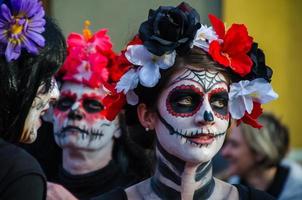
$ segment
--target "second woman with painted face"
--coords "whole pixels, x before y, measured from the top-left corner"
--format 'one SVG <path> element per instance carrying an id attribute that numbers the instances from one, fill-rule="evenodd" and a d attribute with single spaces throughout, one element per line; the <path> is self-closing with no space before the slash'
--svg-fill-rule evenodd
<path id="1" fill-rule="evenodd" d="M 126 58 L 124 65 L 128 66 L 127 71 L 116 86 L 117 90 L 125 93 L 128 104 L 134 106 L 127 113 L 136 116 L 137 122 L 150 134 L 155 134 L 155 140 L 156 161 L 155 172 L 151 178 L 130 187 L 125 190 L 116 190 L 98 199 L 153 199 L 185 200 L 206 199 L 273 199 L 268 195 L 259 191 L 239 186 L 234 186 L 216 179 L 212 175 L 211 160 L 221 147 L 230 123 L 231 118 L 238 119 L 238 122 L 244 122 L 256 127 L 260 126 L 257 122 L 260 104 L 277 97 L 269 83 L 270 74 L 257 74 L 255 66 L 262 68 L 261 72 L 271 70 L 263 63 L 256 63 L 259 51 L 248 34 L 245 25 L 234 24 L 226 33 L 224 25 L 219 19 L 212 15 L 210 17 L 213 27 L 200 26 L 198 13 L 185 2 L 176 7 L 160 7 L 156 10 L 150 10 L 148 20 L 142 23 L 138 34 L 128 45 L 122 56 Z M 259 93 L 258 98 L 251 98 L 250 93 Z M 246 98 L 247 105 L 242 102 L 242 98 Z M 256 49 L 257 55 L 249 52 Z M 245 96 L 241 96 L 243 87 Z M 260 89 L 266 89 L 266 95 Z M 253 61 L 251 55 L 255 56 Z"/>
<path id="2" fill-rule="evenodd" d="M 93 35 L 88 28 L 89 22 L 86 20 L 83 35 L 75 33 L 71 33 L 67 38 L 68 55 L 57 77 L 60 81 L 60 97 L 56 105 L 53 110 L 54 116 L 54 135 L 55 141 L 62 149 L 62 166 L 59 171 L 56 183 L 48 183 L 48 199 L 73 199 L 76 197 L 80 199 L 87 199 L 109 191 L 117 187 L 124 187 L 129 184 L 136 182 L 137 176 L 134 175 L 135 166 L 139 166 L 139 159 L 134 160 L 137 162 L 129 162 L 129 159 L 134 157 L 132 149 L 127 142 L 127 136 L 121 125 L 122 120 L 118 115 L 124 102 L 124 96 L 117 93 L 114 87 L 121 74 L 116 73 L 117 64 L 116 55 L 112 50 L 112 45 L 106 29 L 101 29 Z"/>

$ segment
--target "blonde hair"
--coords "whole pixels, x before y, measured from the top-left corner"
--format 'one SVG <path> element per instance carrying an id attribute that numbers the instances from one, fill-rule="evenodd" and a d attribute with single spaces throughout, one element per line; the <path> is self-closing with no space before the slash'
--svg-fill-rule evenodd
<path id="1" fill-rule="evenodd" d="M 245 124 L 241 124 L 240 126 L 242 134 L 246 141 L 246 142 L 253 153 L 261 156 L 262 158 L 260 162 L 258 163 L 260 167 L 266 168 L 278 165 L 285 156 L 288 150 L 289 146 L 289 136 L 287 127 L 278 119 L 272 114 L 264 113 L 259 119 L 260 123 L 264 126 L 260 129 L 256 129 L 250 126 Z"/>

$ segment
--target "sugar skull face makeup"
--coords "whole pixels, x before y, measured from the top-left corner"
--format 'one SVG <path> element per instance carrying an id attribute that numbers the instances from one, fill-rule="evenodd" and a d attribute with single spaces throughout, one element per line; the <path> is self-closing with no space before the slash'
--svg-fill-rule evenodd
<path id="1" fill-rule="evenodd" d="M 229 124 L 228 99 L 228 84 L 224 76 L 219 72 L 210 70 L 196 71 L 188 69 L 184 69 L 173 76 L 168 85 L 163 91 L 158 102 L 158 120 L 155 127 L 159 143 L 165 148 L 165 150 L 183 160 L 197 163 L 209 161 L 218 151 L 222 146 L 227 128 Z"/>
<path id="2" fill-rule="evenodd" d="M 51 81 L 49 90 L 45 93 L 45 84 L 42 84 L 38 89 L 37 94 L 33 101 L 32 105 L 30 109 L 24 125 L 23 132 L 21 140 L 22 142 L 31 143 L 36 139 L 37 135 L 37 131 L 41 125 L 41 121 L 40 117 L 47 111 L 50 105 L 49 105 L 51 101 L 55 101 L 57 100 L 59 96 L 59 92 L 57 84 L 54 78 Z"/>
<path id="3" fill-rule="evenodd" d="M 67 147 L 91 150 L 101 149 L 109 143 L 113 143 L 113 137 L 120 137 L 120 132 L 117 119 L 108 122 L 102 113 L 103 109 L 102 99 L 109 93 L 102 88 L 93 89 L 80 84 L 69 82 L 64 82 L 58 103 L 54 109 L 54 132 L 56 143 L 63 148 L 69 148 Z"/>

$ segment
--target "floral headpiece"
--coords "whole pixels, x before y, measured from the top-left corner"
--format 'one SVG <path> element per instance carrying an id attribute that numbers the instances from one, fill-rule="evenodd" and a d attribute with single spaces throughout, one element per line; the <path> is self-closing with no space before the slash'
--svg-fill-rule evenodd
<path id="1" fill-rule="evenodd" d="M 111 42 L 106 29 L 101 29 L 93 35 L 88 28 L 90 21 L 85 21 L 85 27 L 83 31 L 83 35 L 76 33 L 71 33 L 67 39 L 67 58 L 57 74 L 57 76 L 63 80 L 82 84 L 92 88 L 98 88 L 102 87 L 109 93 L 103 100 L 104 107 L 103 114 L 109 120 L 113 120 L 124 105 L 125 99 L 124 95 L 116 92 L 115 87 L 116 82 L 118 81 L 121 75 L 119 70 L 117 70 L 118 66 L 116 60 L 117 56 L 113 51 Z"/>
<path id="2" fill-rule="evenodd" d="M 135 105 L 140 101 L 134 91 L 139 82 L 143 87 L 153 87 L 158 83 L 160 76 L 160 69 L 164 70 L 173 66 L 175 60 L 176 54 L 182 56 L 194 46 L 200 48 L 211 56 L 211 58 L 229 71 L 234 82 L 230 85 L 229 100 L 229 110 L 232 118 L 237 119 L 238 123 L 243 122 L 260 129 L 261 125 L 256 121 L 262 112 L 261 105 L 279 97 L 272 89 L 270 82 L 272 71 L 265 63 L 264 54 L 257 44 L 253 42 L 253 38 L 248 35 L 247 28 L 242 24 L 233 24 L 227 31 L 222 21 L 213 15 L 209 15 L 212 26 L 201 25 L 199 22 L 199 16 L 197 12 L 186 3 L 182 3 L 176 7 L 160 7 L 155 11 L 151 10 L 147 21 L 142 23 L 139 30 L 139 34 L 128 44 L 126 50 L 123 51 L 119 59 L 124 61 L 120 68 L 126 72 L 121 78 L 116 87 L 117 91 L 125 93 L 128 104 Z"/>
<path id="3" fill-rule="evenodd" d="M 192 45 L 196 32 L 200 27 L 199 18 L 199 14 L 191 7 L 186 3 L 182 3 L 176 7 L 164 6 L 159 7 L 156 11 L 150 9 L 148 20 L 142 23 L 139 30 L 139 34 L 127 45 L 127 49 L 123 51 L 120 60 L 124 61 L 121 67 L 129 70 L 123 75 L 116 88 L 118 92 L 123 92 L 126 94 L 127 102 L 132 105 L 136 105 L 138 102 L 138 97 L 133 90 L 137 87 L 138 83 L 146 87 L 154 87 L 158 82 L 160 78 L 160 69 L 165 70 L 173 66 L 175 60 L 176 54 L 182 55 L 188 52 Z"/>
<path id="4" fill-rule="evenodd" d="M 40 1 L 36 0 L 10 0 L 10 6 L 3 3 L 1 6 L 0 17 L 0 50 L 5 56 L 8 62 L 18 59 L 21 53 L 22 48 L 25 48 L 29 53 L 34 54 L 38 54 L 40 48 L 45 46 L 45 40 L 41 33 L 43 33 L 45 29 L 45 20 L 44 18 L 45 12 Z"/>
<path id="5" fill-rule="evenodd" d="M 257 118 L 262 114 L 261 104 L 267 103 L 277 98 L 278 96 L 273 90 L 270 83 L 272 75 L 272 71 L 270 67 L 266 66 L 264 53 L 258 48 L 258 44 L 253 42 L 253 38 L 249 36 L 245 25 L 241 24 L 234 24 L 226 31 L 223 22 L 213 15 L 209 15 L 209 18 L 212 25 L 210 28 L 203 24 L 197 33 L 194 41 L 194 45 L 206 51 L 213 59 L 224 67 L 230 70 L 232 76 L 233 82 L 230 86 L 229 99 L 229 110 L 233 119 L 237 119 L 238 125 L 241 121 L 257 128 L 263 127 L 257 122 Z"/>

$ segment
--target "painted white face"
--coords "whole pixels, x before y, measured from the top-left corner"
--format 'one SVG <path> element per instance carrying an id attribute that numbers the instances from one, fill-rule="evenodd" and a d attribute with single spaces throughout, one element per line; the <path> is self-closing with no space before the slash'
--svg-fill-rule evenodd
<path id="1" fill-rule="evenodd" d="M 33 101 L 31 108 L 25 121 L 21 141 L 28 143 L 31 143 L 36 140 L 37 135 L 37 131 L 41 125 L 41 121 L 40 117 L 48 110 L 51 101 L 55 101 L 57 100 L 59 96 L 59 92 L 57 84 L 54 78 L 52 78 L 50 87 L 48 92 L 45 93 L 45 84 L 43 84 L 38 88 L 36 96 Z"/>
<path id="2" fill-rule="evenodd" d="M 171 154 L 187 162 L 200 163 L 209 161 L 219 150 L 222 146 L 229 123 L 228 100 L 228 84 L 224 76 L 220 73 L 216 71 L 196 71 L 184 68 L 173 76 L 159 98 L 158 105 L 158 118 L 155 127 L 158 141 L 165 150 Z"/>
<path id="3" fill-rule="evenodd" d="M 59 100 L 54 109 L 54 134 L 56 143 L 63 148 L 75 148 L 85 150 L 96 150 L 101 149 L 107 145 L 113 143 L 114 137 L 120 137 L 120 131 L 117 118 L 113 121 L 108 121 L 103 114 L 103 106 L 102 102 L 107 93 L 101 86 L 101 88 L 93 89 L 80 84 L 69 82 L 64 82 L 62 86 Z"/>

